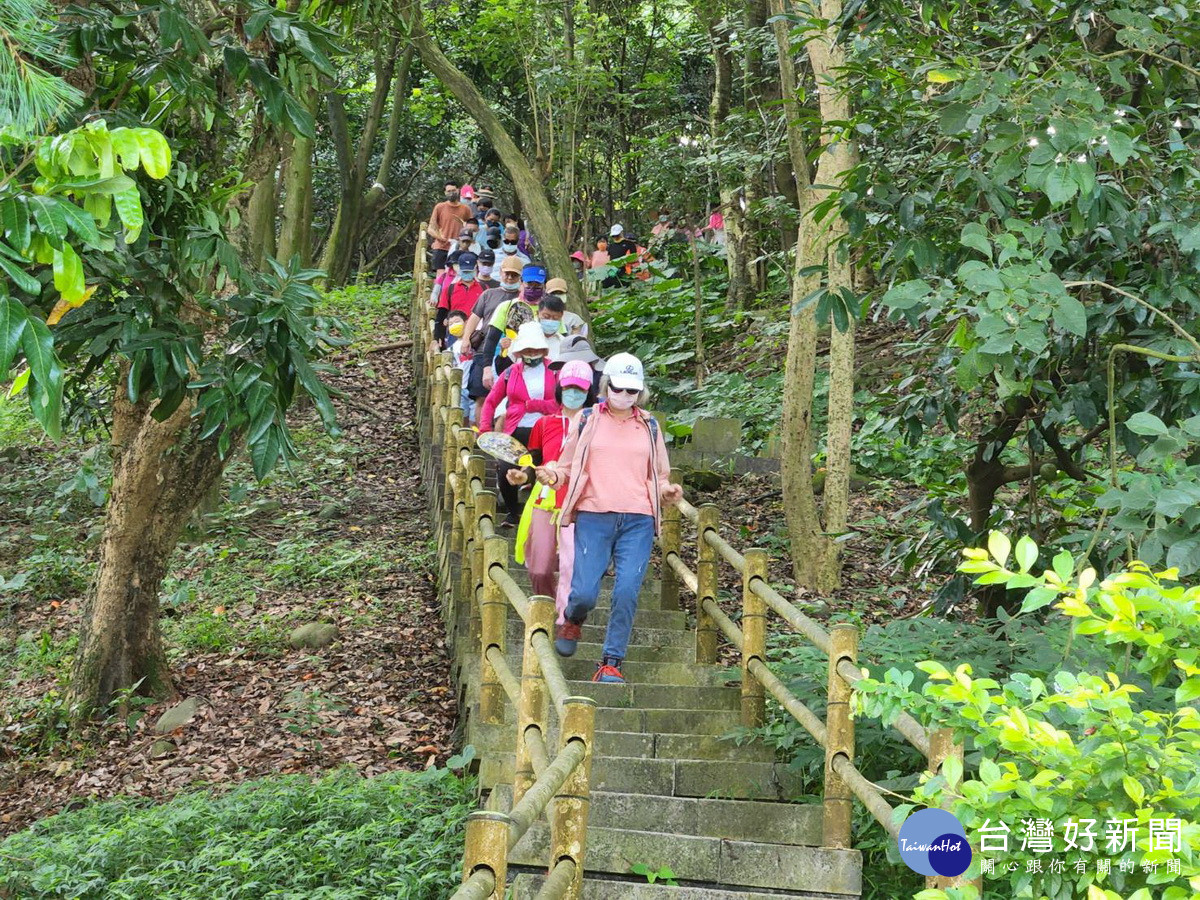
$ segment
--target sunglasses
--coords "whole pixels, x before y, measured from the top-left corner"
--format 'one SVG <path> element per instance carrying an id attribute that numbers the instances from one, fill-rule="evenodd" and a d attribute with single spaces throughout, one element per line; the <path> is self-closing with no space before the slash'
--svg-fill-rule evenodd
<path id="1" fill-rule="evenodd" d="M 614 386 L 610 386 L 610 390 L 615 393 L 637 395 L 642 390 L 638 388 L 619 388 Z"/>

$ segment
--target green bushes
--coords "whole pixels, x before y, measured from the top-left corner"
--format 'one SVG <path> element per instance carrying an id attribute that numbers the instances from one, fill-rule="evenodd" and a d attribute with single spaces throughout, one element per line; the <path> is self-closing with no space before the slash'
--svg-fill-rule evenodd
<path id="1" fill-rule="evenodd" d="M 419 773 L 397 772 L 366 780 L 347 770 L 314 783 L 300 776 L 250 782 L 224 794 L 194 793 L 157 806 L 132 798 L 110 801 L 46 819 L 0 844 L 0 896 L 27 899 L 64 897 L 92 900 L 150 900 L 169 896 L 178 900 L 225 900 L 229 898 L 321 898 L 325 900 L 354 900 L 380 897 L 437 900 L 457 881 L 462 851 L 462 822 L 473 806 L 474 783 L 442 768 Z"/>
<path id="2" fill-rule="evenodd" d="M 963 571 L 981 576 L 979 582 L 1029 590 L 1022 610 L 1028 615 L 1052 603 L 1072 624 L 1073 641 L 1104 657 L 1101 664 L 1074 670 L 1059 666 L 1045 677 L 1019 670 L 1003 680 L 977 676 L 971 665 L 947 666 L 934 660 L 917 664 L 929 679 L 918 689 L 915 672 L 891 668 L 881 681 L 860 684 L 860 712 L 889 722 L 903 709 L 933 727 L 950 727 L 965 744 L 969 778 L 960 764 L 947 764 L 936 778 L 925 778 L 912 797 L 915 805 L 949 805 L 977 846 L 984 827 L 994 834 L 1001 823 L 1008 827 L 1007 852 L 997 842 L 977 853 L 968 876 L 979 875 L 983 859 L 991 858 L 995 868 L 984 884 L 1005 898 L 1106 898 L 1110 889 L 1140 900 L 1189 900 L 1200 887 L 1200 716 L 1194 704 L 1200 693 L 1200 588 L 1176 584 L 1177 571 L 1154 573 L 1139 562 L 1097 584 L 1096 570 L 1086 568 L 1076 577 L 1070 553 L 1060 553 L 1040 576 L 1032 573 L 1039 549 L 1026 537 L 1013 548 L 1005 537 L 993 532 L 987 550 L 967 550 Z M 1025 865 L 1036 854 L 1022 851 L 1026 822 L 1045 822 L 1056 837 L 1044 869 Z M 1094 847 L 1063 854 L 1065 831 L 1070 823 L 1095 830 Z M 1114 845 L 1107 840 L 1111 822 L 1131 824 L 1135 839 Z M 974 889 L 921 892 L 921 900 L 975 898 Z M 1178 824 L 1173 848 L 1161 841 L 1169 822 Z M 1056 855 L 1066 860 L 1066 871 L 1056 871 L 1048 864 Z M 1100 872 L 1096 859 L 1109 859 L 1110 871 Z M 1157 821 L 1160 840 L 1151 836 Z"/>

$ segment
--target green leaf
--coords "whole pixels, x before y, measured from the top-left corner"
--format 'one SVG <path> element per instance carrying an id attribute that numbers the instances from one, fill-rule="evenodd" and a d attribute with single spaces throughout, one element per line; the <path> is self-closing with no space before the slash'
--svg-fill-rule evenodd
<path id="1" fill-rule="evenodd" d="M 0 297 L 0 380 L 5 378 L 17 350 L 21 343 L 22 335 L 27 325 L 28 314 L 23 304 L 10 297 Z"/>
<path id="2" fill-rule="evenodd" d="M 1022 603 L 1021 610 L 1022 613 L 1035 611 L 1048 605 L 1054 601 L 1058 595 L 1057 591 L 1051 588 L 1035 588 L 1026 595 Z"/>
<path id="3" fill-rule="evenodd" d="M 48 435 L 57 440 L 61 435 L 61 409 L 63 389 L 63 371 L 53 346 L 53 337 L 44 322 L 36 317 L 30 317 L 21 342 L 31 374 L 29 398 L 34 416 Z"/>
<path id="4" fill-rule="evenodd" d="M 1016 544 L 1014 552 L 1014 556 L 1019 568 L 1022 573 L 1028 572 L 1031 566 L 1036 562 L 1038 555 L 1038 549 L 1034 541 L 1026 535 L 1021 537 Z"/>
<path id="5" fill-rule="evenodd" d="M 1052 166 L 1047 173 L 1043 186 L 1047 196 L 1052 205 L 1057 206 L 1064 204 L 1074 196 L 1078 189 L 1078 184 L 1071 174 L 1069 167 L 1065 166 Z"/>
<path id="6" fill-rule="evenodd" d="M 1074 559 L 1071 553 L 1066 550 L 1062 550 L 1053 558 L 1052 563 L 1053 570 L 1063 582 L 1067 582 L 1071 577 L 1074 571 Z"/>
<path id="7" fill-rule="evenodd" d="M 1109 150 L 1109 154 L 1115 163 L 1122 166 L 1133 154 L 1134 150 L 1132 137 L 1124 132 L 1114 127 L 1106 135 L 1105 142 Z"/>
<path id="8" fill-rule="evenodd" d="M 27 201 L 33 214 L 33 218 L 39 230 L 55 244 L 66 238 L 68 231 L 67 222 L 57 200 L 40 196 L 30 196 Z"/>
<path id="9" fill-rule="evenodd" d="M 943 133 L 949 135 L 956 135 L 966 130 L 966 126 L 973 109 L 967 104 L 960 102 L 953 102 L 944 107 L 939 117 L 939 126 Z"/>
<path id="10" fill-rule="evenodd" d="M 973 222 L 965 225 L 962 230 L 960 238 L 960 243 L 965 246 L 977 250 L 990 259 L 992 258 L 992 249 L 987 232 L 981 224 Z"/>
<path id="11" fill-rule="evenodd" d="M 1000 780 L 1002 774 L 997 764 L 990 758 L 985 757 L 981 759 L 979 769 L 979 780 L 989 786 Z"/>
<path id="12" fill-rule="evenodd" d="M 1191 676 L 1176 689 L 1175 700 L 1177 705 L 1181 706 L 1185 704 L 1190 703 L 1200 697 L 1200 676 Z"/>
<path id="13" fill-rule="evenodd" d="M 254 471 L 257 478 L 261 480 L 274 468 L 278 461 L 282 445 L 278 425 L 273 425 L 264 431 L 261 437 L 249 446 Z"/>
<path id="14" fill-rule="evenodd" d="M 144 215 L 139 192 L 134 188 L 130 190 L 113 196 L 113 200 L 120 218 L 125 229 L 125 244 L 133 244 L 139 236 L 144 222 Z"/>
<path id="15" fill-rule="evenodd" d="M 1126 793 L 1133 802 L 1140 808 L 1145 800 L 1145 790 L 1141 783 L 1131 776 L 1125 775 L 1122 780 L 1122 784 Z"/>
<path id="16" fill-rule="evenodd" d="M 171 161 L 171 149 L 165 137 L 155 129 L 147 128 L 139 128 L 134 130 L 138 144 L 141 163 L 143 168 L 150 177 L 157 180 L 166 177 L 170 169 Z"/>
<path id="17" fill-rule="evenodd" d="M 1125 423 L 1127 428 L 1136 434 L 1150 436 L 1162 436 L 1168 433 L 1167 426 L 1157 416 L 1144 411 L 1133 414 Z"/>
<path id="18" fill-rule="evenodd" d="M 921 279 L 913 279 L 894 286 L 883 296 L 881 302 L 892 309 L 903 310 L 910 308 L 929 295 L 931 289 L 928 283 Z"/>
<path id="19" fill-rule="evenodd" d="M 140 141 L 132 128 L 117 128 L 110 133 L 113 148 L 123 169 L 128 170 L 136 169 L 140 163 L 141 155 Z"/>
<path id="20" fill-rule="evenodd" d="M 336 414 L 326 387 L 321 381 L 300 349 L 293 349 L 291 353 L 292 362 L 299 380 L 304 389 L 312 398 L 325 428 L 332 433 L 337 433 Z"/>
<path id="21" fill-rule="evenodd" d="M 18 252 L 23 252 L 28 248 L 30 241 L 30 223 L 26 207 L 19 197 L 10 197 L 0 204 L 0 227 L 5 235 Z"/>
<path id="22" fill-rule="evenodd" d="M 961 780 L 963 773 L 963 761 L 957 756 L 947 756 L 942 763 L 940 773 L 945 779 L 948 788 L 952 790 Z"/>
<path id="23" fill-rule="evenodd" d="M 1059 299 L 1053 310 L 1053 318 L 1055 325 L 1061 329 L 1077 336 L 1082 337 L 1086 335 L 1087 317 L 1085 306 L 1076 298 L 1068 294 Z"/>
<path id="24" fill-rule="evenodd" d="M 20 265 L 0 253 L 0 269 L 10 277 L 15 285 L 22 291 L 36 297 L 41 293 L 41 283 L 31 275 Z M 0 363 L 0 373 L 4 372 L 6 366 Z"/>
<path id="25" fill-rule="evenodd" d="M 54 251 L 53 274 L 55 287 L 66 301 L 73 303 L 82 299 L 85 293 L 86 288 L 81 260 L 69 243 L 64 242 L 61 250 Z"/>
<path id="26" fill-rule="evenodd" d="M 995 531 L 991 531 L 988 536 L 988 548 L 989 552 L 999 565 L 1003 567 L 1008 559 L 1011 547 L 1011 543 L 1008 537 L 1001 532 Z"/>

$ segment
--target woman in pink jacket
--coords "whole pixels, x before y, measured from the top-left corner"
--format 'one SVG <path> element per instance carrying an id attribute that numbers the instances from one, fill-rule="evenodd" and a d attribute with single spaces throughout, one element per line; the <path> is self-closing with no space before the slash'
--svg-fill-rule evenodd
<path id="1" fill-rule="evenodd" d="M 613 355 L 606 365 L 599 393 L 603 401 L 588 413 L 573 432 L 558 462 L 537 468 L 537 479 L 563 495 L 560 523 L 574 526 L 575 558 L 564 622 L 557 627 L 555 645 L 560 656 L 574 655 L 585 619 L 597 603 L 602 578 L 611 560 L 615 571 L 609 619 L 601 658 L 593 681 L 623 682 L 621 667 L 630 638 L 639 595 L 656 533 L 659 529 L 662 503 L 678 503 L 683 488 L 670 482 L 667 451 L 658 422 L 641 408 L 647 400 L 641 362 L 629 353 Z"/>
<path id="2" fill-rule="evenodd" d="M 484 402 L 479 425 L 481 431 L 494 430 L 495 412 L 501 401 L 507 401 L 502 430 L 527 446 L 533 426 L 541 416 L 558 412 L 559 406 L 555 398 L 557 375 L 545 365 L 550 350 L 546 337 L 538 321 L 522 324 L 509 348 L 509 357 L 518 361 L 506 369 L 493 385 Z M 506 515 L 501 527 L 517 527 L 522 512 L 518 497 L 518 487 L 510 483 L 506 476 L 511 466 L 500 462 L 498 466 L 498 484 Z"/>

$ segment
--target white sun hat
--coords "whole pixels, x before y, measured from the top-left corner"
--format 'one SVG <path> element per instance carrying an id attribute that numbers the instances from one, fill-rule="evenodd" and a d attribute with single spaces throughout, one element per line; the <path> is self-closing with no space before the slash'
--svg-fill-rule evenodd
<path id="1" fill-rule="evenodd" d="M 509 348 L 510 357 L 522 351 L 531 349 L 549 351 L 549 345 L 546 336 L 537 321 L 525 323 L 519 327 L 517 334 Z"/>
<path id="2" fill-rule="evenodd" d="M 623 226 L 619 223 L 613 225 L 610 229 L 610 236 L 615 237 L 620 236 L 624 232 Z"/>
<path id="3" fill-rule="evenodd" d="M 628 353 L 618 353 L 611 357 L 604 367 L 603 374 L 609 378 L 610 385 L 617 388 L 643 390 L 644 386 L 644 375 L 642 363 L 638 358 Z"/>

